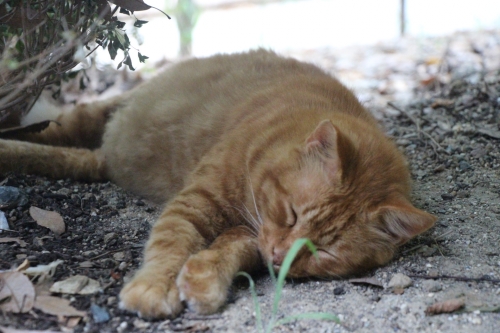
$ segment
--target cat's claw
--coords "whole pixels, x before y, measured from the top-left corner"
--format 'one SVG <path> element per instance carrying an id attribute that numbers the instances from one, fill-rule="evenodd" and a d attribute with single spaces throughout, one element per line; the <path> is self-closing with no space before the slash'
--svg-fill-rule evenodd
<path id="1" fill-rule="evenodd" d="M 177 284 L 180 294 L 180 299 L 186 302 L 189 309 L 199 314 L 211 314 L 216 312 L 226 301 L 228 288 L 231 281 L 226 281 L 219 276 L 216 265 L 202 257 L 200 253 L 191 257 L 184 265 L 177 279 Z"/>
<path id="2" fill-rule="evenodd" d="M 183 307 L 179 295 L 179 290 L 173 281 L 168 281 L 162 280 L 156 275 L 141 274 L 140 272 L 120 291 L 120 307 L 127 310 L 138 313 L 140 317 L 149 318 L 157 318 L 174 317 L 182 311 Z"/>

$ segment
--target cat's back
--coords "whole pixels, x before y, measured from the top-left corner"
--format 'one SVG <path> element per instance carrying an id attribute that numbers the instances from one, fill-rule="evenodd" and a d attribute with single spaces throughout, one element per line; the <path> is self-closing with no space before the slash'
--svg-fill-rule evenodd
<path id="1" fill-rule="evenodd" d="M 110 178 L 121 186 L 150 198 L 162 201 L 182 187 L 186 176 L 196 165 L 200 159 L 221 137 L 257 109 L 263 110 L 262 105 L 272 100 L 288 100 L 321 99 L 324 104 L 333 103 L 335 109 L 359 110 L 361 116 L 371 119 L 361 107 L 351 107 L 341 103 L 356 104 L 357 100 L 351 93 L 333 78 L 315 66 L 279 56 L 270 51 L 258 50 L 242 54 L 218 55 L 207 58 L 185 60 L 170 67 L 126 96 L 124 102 L 108 125 L 103 142 L 103 148 Z M 269 112 L 273 112 L 273 106 L 269 103 Z"/>

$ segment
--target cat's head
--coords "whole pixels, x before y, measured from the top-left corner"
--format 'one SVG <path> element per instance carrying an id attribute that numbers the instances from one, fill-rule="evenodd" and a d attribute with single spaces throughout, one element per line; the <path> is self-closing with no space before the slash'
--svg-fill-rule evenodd
<path id="1" fill-rule="evenodd" d="M 284 160 L 277 159 L 276 164 L 269 167 L 276 171 L 262 183 L 258 199 L 260 214 L 263 221 L 259 234 L 259 247 L 265 261 L 270 262 L 278 269 L 291 245 L 299 238 L 309 238 L 318 248 L 319 260 L 314 257 L 305 247 L 299 252 L 289 272 L 289 276 L 317 276 L 332 277 L 350 275 L 387 263 L 393 256 L 398 246 L 431 227 L 436 221 L 434 216 L 416 208 L 408 201 L 409 175 L 404 159 L 394 146 L 378 130 L 368 129 L 360 135 L 347 128 L 342 127 L 343 133 L 329 120 L 323 120 L 301 146 L 291 149 Z"/>

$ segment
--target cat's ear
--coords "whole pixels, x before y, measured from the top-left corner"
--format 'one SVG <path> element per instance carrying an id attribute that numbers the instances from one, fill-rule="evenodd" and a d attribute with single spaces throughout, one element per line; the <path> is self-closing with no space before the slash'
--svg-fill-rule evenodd
<path id="1" fill-rule="evenodd" d="M 319 157 L 324 165 L 325 170 L 331 175 L 341 175 L 341 163 L 339 155 L 339 136 L 340 134 L 337 128 L 333 125 L 331 121 L 327 119 L 320 122 L 316 128 L 309 136 L 306 140 L 306 151 L 311 155 Z"/>
<path id="2" fill-rule="evenodd" d="M 381 228 L 393 238 L 396 245 L 400 245 L 406 242 L 410 239 L 427 230 L 433 226 L 437 219 L 436 217 L 415 207 L 404 198 L 399 198 L 388 203 L 378 208 L 377 213 L 383 225 Z"/>

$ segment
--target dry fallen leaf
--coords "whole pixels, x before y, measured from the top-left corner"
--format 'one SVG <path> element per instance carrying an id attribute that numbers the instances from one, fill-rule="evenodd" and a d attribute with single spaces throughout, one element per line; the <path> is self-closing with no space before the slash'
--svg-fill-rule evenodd
<path id="1" fill-rule="evenodd" d="M 26 259 L 14 270 L 20 272 L 21 272 L 29 268 L 30 267 L 30 263 L 28 259 Z"/>
<path id="2" fill-rule="evenodd" d="M 0 326 L 0 332 L 5 333 L 61 333 L 59 332 L 48 330 L 41 331 L 37 330 L 20 330 L 6 327 Z"/>
<path id="3" fill-rule="evenodd" d="M 455 299 L 447 300 L 442 302 L 438 302 L 428 307 L 425 311 L 426 315 L 431 315 L 445 313 L 450 313 L 455 311 L 459 309 L 465 305 L 465 299 L 463 298 L 457 298 Z"/>
<path id="4" fill-rule="evenodd" d="M 34 306 L 34 308 L 38 309 L 42 311 L 47 314 L 68 317 L 86 317 L 86 311 L 80 311 L 76 309 L 70 305 L 70 301 L 62 298 L 51 296 L 37 296 Z"/>
<path id="5" fill-rule="evenodd" d="M 378 280 L 374 277 L 366 277 L 362 278 L 357 278 L 349 279 L 349 282 L 353 284 L 364 284 L 373 286 L 381 288 L 383 288 L 383 284 Z"/>
<path id="6" fill-rule="evenodd" d="M 28 244 L 27 243 L 19 238 L 5 237 L 4 238 L 0 238 L 0 243 L 16 242 L 17 243 L 22 247 L 24 247 Z"/>
<path id="7" fill-rule="evenodd" d="M 93 262 L 91 261 L 83 261 L 85 262 L 81 262 L 79 265 L 79 267 L 86 268 L 90 268 L 94 266 Z"/>
<path id="8" fill-rule="evenodd" d="M 49 229 L 56 234 L 59 235 L 65 232 L 65 225 L 63 219 L 59 213 L 51 211 L 47 211 L 34 206 L 31 206 L 29 210 L 30 216 L 36 221 L 38 225 L 45 227 Z"/>
<path id="9" fill-rule="evenodd" d="M 70 317 L 72 318 L 68 318 L 65 324 L 66 327 L 69 328 L 73 328 L 77 326 L 81 320 L 81 317 Z"/>
<path id="10" fill-rule="evenodd" d="M 39 277 L 38 282 L 42 282 L 44 280 L 48 277 L 52 277 L 54 275 L 56 267 L 60 264 L 64 262 L 63 260 L 57 260 L 47 265 L 39 265 L 34 267 L 30 267 L 23 270 L 22 271 L 23 274 L 34 277 Z"/>
<path id="11" fill-rule="evenodd" d="M 423 79 L 419 82 L 424 86 L 427 86 L 431 84 L 436 81 L 436 77 L 434 76 L 430 76 L 428 77 Z"/>
<path id="12" fill-rule="evenodd" d="M 476 131 L 484 135 L 491 137 L 491 138 L 500 139 L 500 131 L 492 129 L 484 128 L 480 128 Z"/>
<path id="13" fill-rule="evenodd" d="M 30 280 L 23 274 L 19 272 L 12 271 L 10 272 L 6 272 L 0 273 L 0 309 L 1 311 L 17 313 L 26 313 L 32 309 L 35 299 L 35 290 Z"/>
<path id="14" fill-rule="evenodd" d="M 101 290 L 99 282 L 82 275 L 75 275 L 65 280 L 54 283 L 50 289 L 51 292 L 59 293 L 74 294 L 79 294 L 83 295 L 94 294 Z"/>

